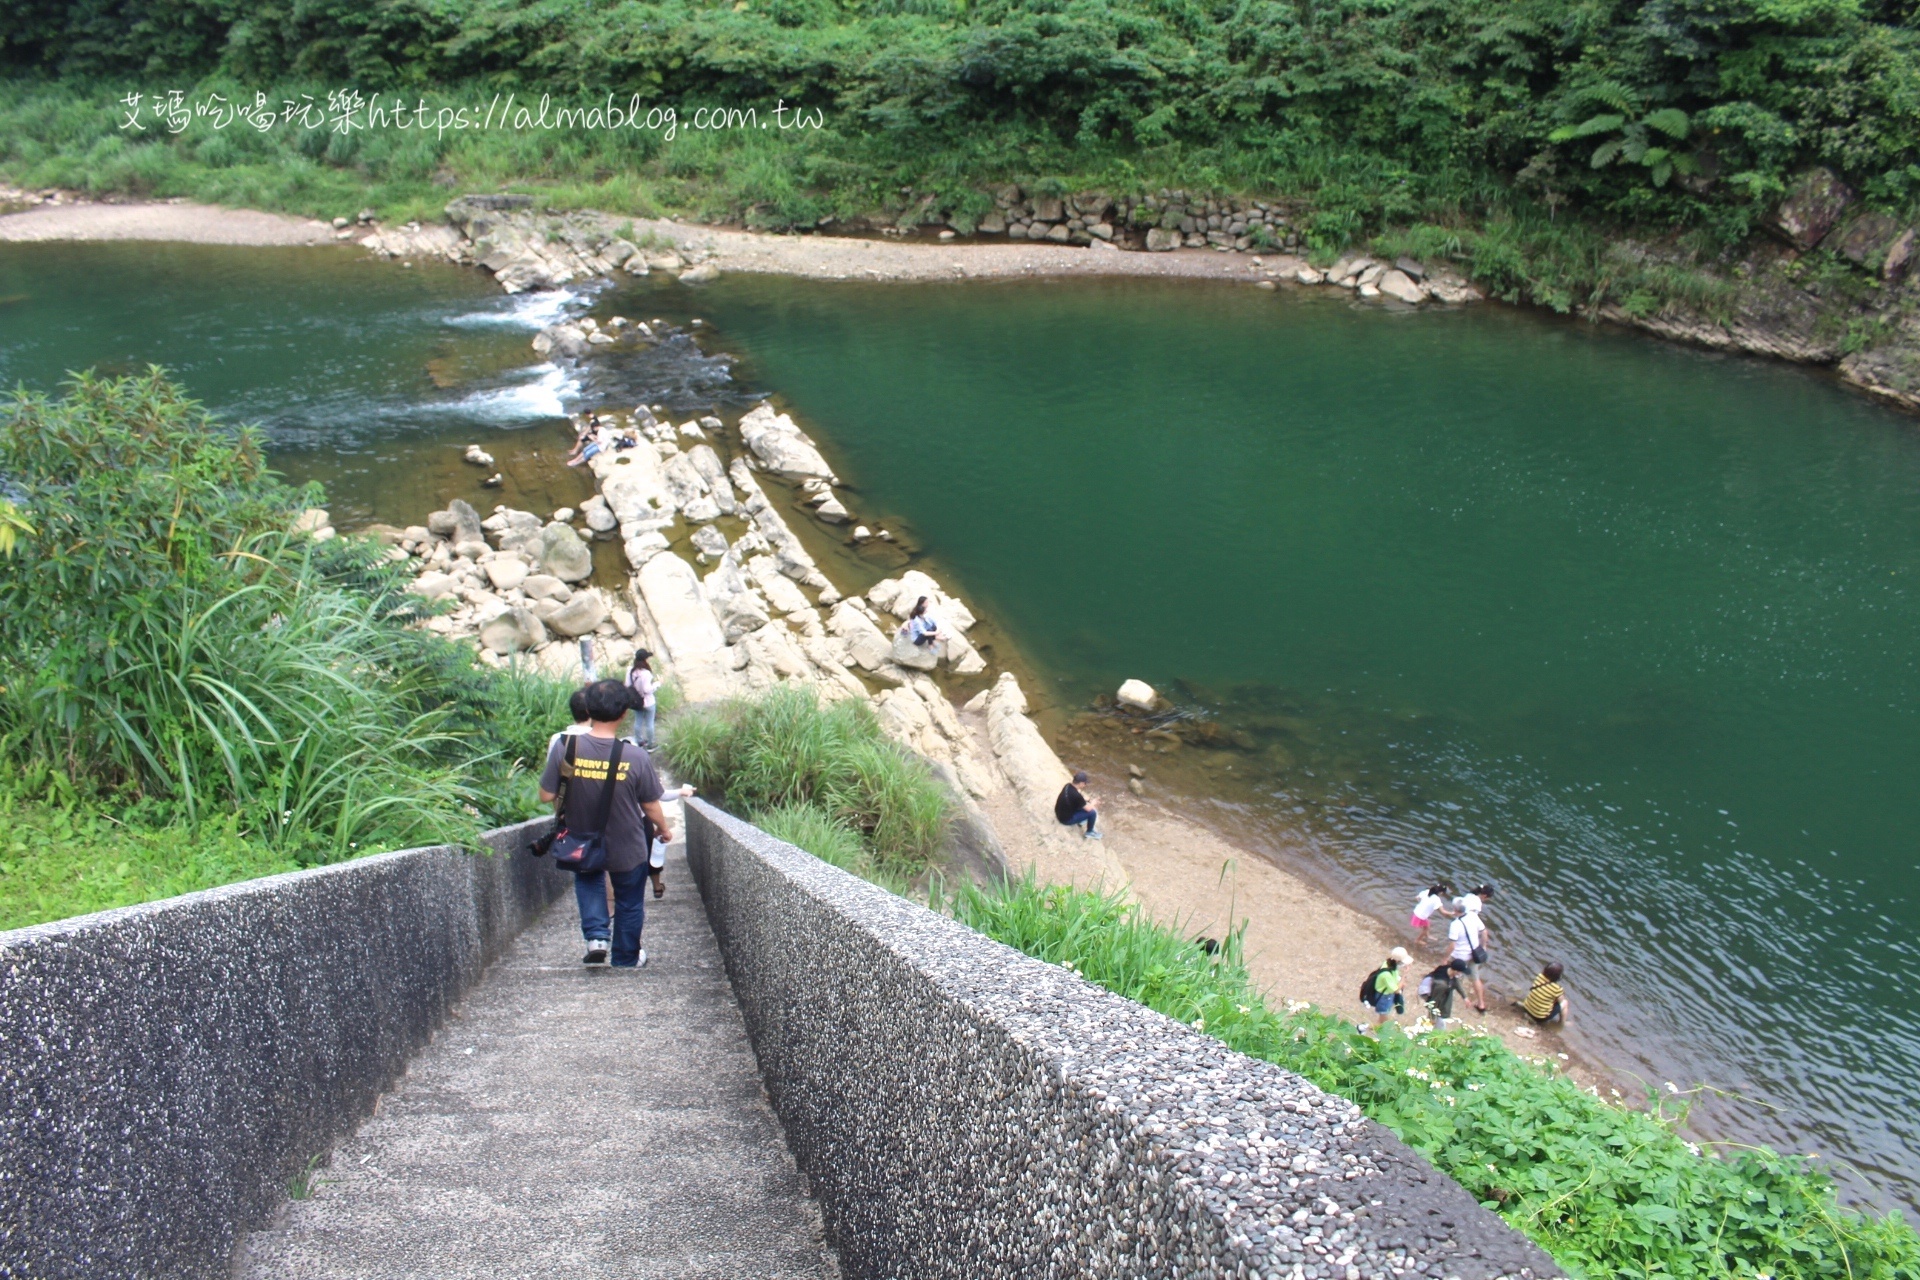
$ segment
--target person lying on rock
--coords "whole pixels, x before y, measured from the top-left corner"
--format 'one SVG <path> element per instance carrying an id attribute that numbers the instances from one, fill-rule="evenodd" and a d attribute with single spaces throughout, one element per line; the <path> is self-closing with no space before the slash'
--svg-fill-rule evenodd
<path id="1" fill-rule="evenodd" d="M 1079 788 L 1089 781 L 1089 775 L 1083 769 L 1074 773 L 1072 780 L 1062 790 L 1056 800 L 1055 808 L 1056 818 L 1061 825 L 1084 825 L 1083 838 L 1102 839 L 1102 835 L 1095 828 L 1097 817 L 1097 806 L 1095 798 L 1083 794 Z"/>
<path id="2" fill-rule="evenodd" d="M 660 803 L 664 790 L 646 750 L 617 738 L 620 724 L 631 706 L 626 685 L 606 679 L 587 686 L 584 694 L 589 725 L 586 733 L 558 739 L 550 747 L 539 785 L 542 803 L 553 803 L 558 792 L 568 744 L 574 744 L 574 758 L 563 821 L 569 830 L 584 833 L 593 830 L 606 786 L 615 787 L 605 832 L 606 870 L 576 876 L 576 899 L 587 949 L 582 963 L 633 969 L 646 963 L 641 941 L 645 918 L 644 888 L 649 880 L 649 831 L 669 844 L 674 836 Z M 609 766 L 617 746 L 621 753 L 611 778 Z M 609 921 L 607 886 L 612 885 L 613 907 Z"/>

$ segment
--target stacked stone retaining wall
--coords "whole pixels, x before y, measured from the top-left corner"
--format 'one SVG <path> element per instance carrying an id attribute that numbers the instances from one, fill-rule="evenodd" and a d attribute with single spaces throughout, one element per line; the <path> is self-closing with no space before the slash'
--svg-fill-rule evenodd
<path id="1" fill-rule="evenodd" d="M 239 1239 L 277 1209 L 314 1159 L 359 1124 L 492 958 L 573 880 L 522 851 L 547 819 L 488 833 L 491 858 L 442 847 L 398 852 L 0 934 L 0 1276 L 55 1280 L 225 1277 Z"/>
<path id="2" fill-rule="evenodd" d="M 836 869 L 698 801 L 688 802 L 689 855 L 778 1115 L 823 1207 L 843 1268 L 854 1278 L 1142 1277 L 1459 1277 L 1463 1280 L 1560 1275 L 1548 1257 L 1355 1107 L 1272 1065 L 1229 1051 L 1217 1041 Z"/>

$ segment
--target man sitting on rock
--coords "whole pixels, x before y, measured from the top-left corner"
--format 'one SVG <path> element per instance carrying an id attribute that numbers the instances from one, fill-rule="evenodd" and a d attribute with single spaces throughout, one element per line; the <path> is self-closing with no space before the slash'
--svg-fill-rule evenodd
<path id="1" fill-rule="evenodd" d="M 1063 825 L 1084 825 L 1083 838 L 1102 839 L 1102 835 L 1095 828 L 1097 818 L 1095 798 L 1084 795 L 1078 788 L 1090 779 L 1086 771 L 1080 770 L 1074 773 L 1072 781 L 1063 788 L 1056 800 L 1055 811 L 1058 822 Z"/>
<path id="2" fill-rule="evenodd" d="M 564 819 L 570 831 L 587 832 L 597 817 L 604 787 L 616 787 L 604 837 L 607 849 L 606 871 L 576 876 L 576 896 L 586 948 L 583 964 L 610 963 L 612 967 L 639 967 L 647 962 L 641 940 L 645 917 L 644 890 L 649 878 L 649 844 L 646 822 L 650 821 L 660 841 L 670 843 L 673 837 L 660 803 L 664 790 L 648 754 L 636 744 L 624 743 L 616 777 L 608 779 L 608 767 L 617 738 L 619 725 L 631 705 L 625 685 L 617 681 L 597 681 L 585 689 L 588 732 L 556 739 L 550 747 L 540 783 L 541 801 L 551 804 L 558 791 L 567 742 L 576 744 Z M 610 927 L 607 892 L 610 881 L 614 902 Z"/>

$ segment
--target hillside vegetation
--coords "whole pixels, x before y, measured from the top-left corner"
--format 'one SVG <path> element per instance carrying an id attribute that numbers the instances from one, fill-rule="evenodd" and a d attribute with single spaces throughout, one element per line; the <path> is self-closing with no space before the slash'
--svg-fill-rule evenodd
<path id="1" fill-rule="evenodd" d="M 1803 168 L 1830 165 L 1871 206 L 1907 216 L 1920 198 L 1920 2 L 1898 0 L 756 0 L 585 5 L 536 0 L 241 3 L 236 0 L 44 0 L 0 10 L 0 168 L 17 181 L 209 197 L 335 216 L 371 200 L 390 214 L 436 213 L 453 188 L 530 182 L 555 201 L 636 213 L 691 212 L 781 228 L 904 206 L 903 187 L 942 210 L 979 213 L 986 184 L 1014 179 L 1057 193 L 1087 187 L 1255 192 L 1304 203 L 1308 238 L 1326 251 L 1386 227 L 1504 228 L 1499 253 L 1575 258 L 1622 229 L 1683 238 L 1697 257 L 1745 242 Z M 179 89 L 271 103 L 347 88 L 473 108 L 504 92 L 678 106 L 684 127 L 674 142 L 644 131 L 340 131 L 320 113 L 264 132 L 192 119 L 181 133 L 121 131 L 117 97 Z M 684 126 L 695 103 L 772 109 L 776 101 L 822 111 L 823 128 L 695 133 Z"/>

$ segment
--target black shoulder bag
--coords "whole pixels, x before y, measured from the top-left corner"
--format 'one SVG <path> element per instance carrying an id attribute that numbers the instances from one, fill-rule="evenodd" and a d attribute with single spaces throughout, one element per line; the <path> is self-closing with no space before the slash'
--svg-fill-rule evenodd
<path id="1" fill-rule="evenodd" d="M 607 772 L 598 804 L 594 828 L 587 832 L 574 832 L 565 826 L 564 795 L 559 797 L 561 826 L 555 833 L 549 849 L 556 867 L 582 875 L 598 874 L 607 868 L 606 830 L 610 820 L 615 790 L 619 780 L 618 769 L 625 743 L 615 738 L 607 765 Z M 574 744 L 569 744 L 568 762 L 573 763 Z"/>
<path id="2" fill-rule="evenodd" d="M 574 765 L 578 734 L 567 735 L 567 747 L 560 767 L 554 802 L 555 825 L 543 835 L 532 840 L 527 849 L 528 855 L 536 857 L 545 856 L 564 829 L 566 807 Z"/>

